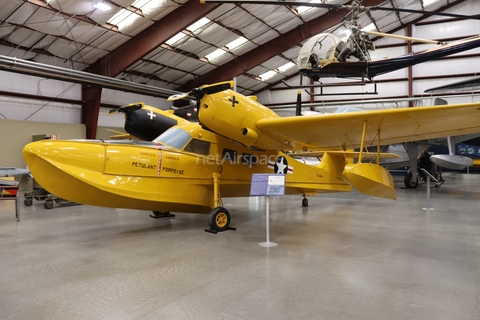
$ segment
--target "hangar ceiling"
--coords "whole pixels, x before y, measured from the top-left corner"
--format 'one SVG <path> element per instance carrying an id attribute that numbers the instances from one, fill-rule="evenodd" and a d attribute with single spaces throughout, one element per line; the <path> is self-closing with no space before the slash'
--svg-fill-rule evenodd
<path id="1" fill-rule="evenodd" d="M 185 91 L 199 85 L 236 78 L 238 91 L 244 94 L 254 94 L 283 80 L 298 74 L 295 64 L 297 55 L 303 42 L 313 35 L 328 30 L 342 31 L 337 27 L 349 11 L 276 5 L 200 3 L 195 0 L 0 0 L 2 7 L 0 14 L 0 55 L 24 59 L 49 65 L 84 71 L 172 90 Z M 410 22 L 426 17 L 416 13 L 402 13 L 379 11 L 370 11 L 361 15 L 359 21 L 360 25 L 367 26 L 373 23 L 379 32 L 390 32 L 400 29 Z M 433 11 L 442 11 L 466 0 L 363 0 L 362 5 Z M 351 4 L 349 0 L 320 0 L 330 4 Z M 263 75 L 269 71 L 274 76 L 266 79 Z"/>

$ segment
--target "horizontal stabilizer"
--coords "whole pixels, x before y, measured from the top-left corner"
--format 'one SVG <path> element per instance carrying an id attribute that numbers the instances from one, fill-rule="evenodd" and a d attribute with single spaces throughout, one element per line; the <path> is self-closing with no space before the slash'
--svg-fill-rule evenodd
<path id="1" fill-rule="evenodd" d="M 359 163 L 355 164 L 346 164 L 343 174 L 343 178 L 359 191 L 367 195 L 377 197 L 396 200 L 396 192 L 394 188 L 394 183 L 393 178 L 389 172 L 384 168 L 378 165 L 369 163 Z"/>

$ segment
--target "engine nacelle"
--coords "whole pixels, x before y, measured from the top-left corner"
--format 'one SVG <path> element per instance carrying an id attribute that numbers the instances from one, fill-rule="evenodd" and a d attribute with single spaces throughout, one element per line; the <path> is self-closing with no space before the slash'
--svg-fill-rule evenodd
<path id="1" fill-rule="evenodd" d="M 261 119 L 276 118 L 280 117 L 275 112 L 252 99 L 244 96 L 232 90 L 223 90 L 223 91 L 207 94 L 201 98 L 198 114 L 199 122 L 208 129 L 238 142 L 248 147 L 269 148 L 275 147 L 281 148 L 278 142 L 266 136 L 262 136 L 262 132 L 256 127 L 256 122 Z"/>

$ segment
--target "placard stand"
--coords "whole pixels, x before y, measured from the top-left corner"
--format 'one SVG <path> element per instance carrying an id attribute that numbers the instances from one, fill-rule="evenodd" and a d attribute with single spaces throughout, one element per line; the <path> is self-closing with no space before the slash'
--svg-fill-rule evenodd
<path id="1" fill-rule="evenodd" d="M 275 174 L 253 174 L 252 177 L 250 195 L 253 196 L 264 196 L 266 204 L 266 242 L 260 242 L 259 245 L 263 247 L 271 247 L 279 245 L 274 242 L 270 242 L 269 223 L 269 196 L 283 196 L 285 193 L 285 175 Z"/>
<path id="2" fill-rule="evenodd" d="M 277 246 L 278 244 L 274 242 L 270 242 L 269 229 L 269 196 L 265 196 L 266 206 L 266 240 L 267 241 L 258 243 L 260 246 L 265 247 L 270 247 Z"/>
<path id="3" fill-rule="evenodd" d="M 436 182 L 440 182 L 437 179 L 426 170 L 423 168 L 420 169 L 427 175 L 427 187 L 426 185 L 427 191 L 427 195 L 426 193 L 427 201 L 427 206 L 426 208 L 422 208 L 422 210 L 435 210 L 435 209 L 430 207 L 430 181 L 432 180 Z"/>

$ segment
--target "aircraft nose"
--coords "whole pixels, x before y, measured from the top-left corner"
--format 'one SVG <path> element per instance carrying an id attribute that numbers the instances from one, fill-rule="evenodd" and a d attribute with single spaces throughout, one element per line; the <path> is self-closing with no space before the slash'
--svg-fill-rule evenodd
<path id="1" fill-rule="evenodd" d="M 40 162 L 47 162 L 58 167 L 66 166 L 99 171 L 103 171 L 104 159 L 105 156 L 104 147 L 101 143 L 90 143 L 86 141 L 60 140 L 43 140 L 30 143 L 25 146 L 22 153 L 26 162 L 33 174 L 36 168 L 40 166 Z"/>

